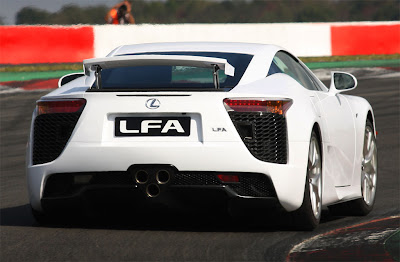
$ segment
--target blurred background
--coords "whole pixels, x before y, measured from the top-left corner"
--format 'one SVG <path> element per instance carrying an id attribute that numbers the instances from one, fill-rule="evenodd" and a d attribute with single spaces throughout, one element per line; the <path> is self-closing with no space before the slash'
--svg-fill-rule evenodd
<path id="1" fill-rule="evenodd" d="M 353 21 L 398 21 L 400 17 L 400 1 L 396 0 L 266 0 L 262 1 L 256 0 L 234 0 L 228 1 L 214 0 L 168 0 L 164 1 L 148 0 L 131 0 L 133 14 L 137 24 L 148 23 L 168 24 L 173 23 L 266 23 L 289 22 L 330 22 Z M 18 24 L 59 24 L 63 25 L 80 24 L 105 24 L 104 18 L 110 8 L 119 1 L 100 0 L 1 0 L 0 17 L 1 24 L 9 25 Z"/>
<path id="2" fill-rule="evenodd" d="M 31 89 L 56 88 L 57 79 L 65 74 L 82 71 L 82 60 L 94 57 L 103 57 L 119 45 L 159 42 L 199 41 L 247 42 L 282 45 L 299 57 L 312 69 L 343 66 L 383 66 L 400 67 L 400 0 L 226 0 L 0 0 L 0 88 L 16 88 Z"/>

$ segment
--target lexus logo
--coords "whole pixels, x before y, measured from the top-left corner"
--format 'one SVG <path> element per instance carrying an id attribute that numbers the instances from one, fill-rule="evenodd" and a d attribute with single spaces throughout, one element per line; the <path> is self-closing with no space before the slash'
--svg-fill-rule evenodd
<path id="1" fill-rule="evenodd" d="M 155 109 L 159 108 L 161 104 L 159 100 L 154 98 L 150 99 L 149 98 L 146 102 L 146 107 L 150 109 Z"/>

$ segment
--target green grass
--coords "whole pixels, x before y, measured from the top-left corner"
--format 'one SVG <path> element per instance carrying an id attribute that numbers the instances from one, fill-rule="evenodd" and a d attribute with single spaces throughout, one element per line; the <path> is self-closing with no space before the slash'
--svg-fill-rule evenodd
<path id="1" fill-rule="evenodd" d="M 0 66 L 0 73 L 13 72 L 39 72 L 58 71 L 62 71 L 66 70 L 73 71 L 83 71 L 83 68 L 82 63 L 64 63 L 62 64 L 42 64 L 20 65 L 4 65 Z"/>
<path id="2" fill-rule="evenodd" d="M 327 62 L 339 62 L 356 61 L 360 61 L 381 60 L 393 60 L 400 59 L 400 54 L 394 54 L 390 55 L 367 55 L 347 56 L 335 56 L 315 57 L 300 57 L 301 60 L 305 63 Z"/>
<path id="3" fill-rule="evenodd" d="M 351 67 L 355 68 L 372 67 L 400 67 L 400 59 L 393 59 L 389 60 L 361 60 L 347 61 L 325 62 L 316 62 L 306 63 L 307 66 L 311 69 L 318 69 L 339 68 L 347 68 Z"/>
<path id="4" fill-rule="evenodd" d="M 0 72 L 0 82 L 17 81 L 25 81 L 41 79 L 41 80 L 50 79 L 55 79 L 71 73 L 82 72 L 82 70 L 60 70 L 56 71 L 50 71 L 36 72 L 38 71 L 30 72 Z"/>

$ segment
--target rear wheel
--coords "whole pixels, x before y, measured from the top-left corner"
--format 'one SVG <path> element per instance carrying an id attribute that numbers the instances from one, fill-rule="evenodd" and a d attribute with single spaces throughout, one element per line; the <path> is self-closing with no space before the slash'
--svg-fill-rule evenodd
<path id="1" fill-rule="evenodd" d="M 307 173 L 306 178 L 305 188 L 302 206 L 297 210 L 293 213 L 294 223 L 298 229 L 305 230 L 313 230 L 319 223 L 321 217 L 322 203 L 322 157 L 320 147 L 320 143 L 317 136 L 315 132 L 313 131 L 311 136 L 308 157 Z"/>
<path id="2" fill-rule="evenodd" d="M 359 199 L 335 205 L 329 207 L 330 211 L 334 214 L 345 215 L 366 215 L 372 211 L 375 200 L 377 183 L 377 146 L 372 124 L 369 119 L 366 122 L 364 139 L 363 150 L 363 155 L 361 165 L 361 193 L 362 197 Z"/>

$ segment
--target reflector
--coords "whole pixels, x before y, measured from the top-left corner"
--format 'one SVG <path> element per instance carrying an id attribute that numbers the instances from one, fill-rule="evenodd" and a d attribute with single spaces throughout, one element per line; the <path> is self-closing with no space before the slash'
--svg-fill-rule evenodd
<path id="1" fill-rule="evenodd" d="M 217 177 L 222 181 L 220 182 L 231 183 L 238 183 L 239 181 L 239 176 L 237 175 L 228 175 L 218 174 Z"/>
<path id="2" fill-rule="evenodd" d="M 77 112 L 85 107 L 86 101 L 85 99 L 74 99 L 72 100 L 62 100 L 42 101 L 38 101 L 37 104 L 37 115 L 47 114 L 58 113 L 73 113 Z"/>

